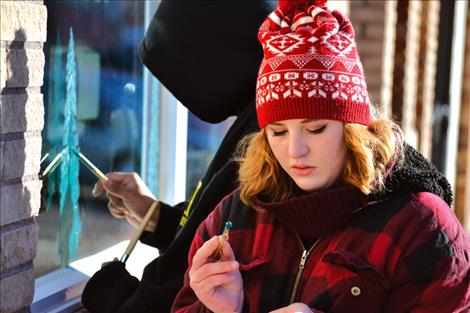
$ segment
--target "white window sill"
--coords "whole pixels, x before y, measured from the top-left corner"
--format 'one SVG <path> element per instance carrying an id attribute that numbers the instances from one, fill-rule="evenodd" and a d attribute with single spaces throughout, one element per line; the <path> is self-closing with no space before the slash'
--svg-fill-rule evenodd
<path id="1" fill-rule="evenodd" d="M 76 312 L 82 308 L 80 300 L 82 292 L 88 280 L 94 273 L 100 269 L 102 263 L 109 261 L 116 257 L 119 258 L 128 245 L 129 241 L 123 241 L 123 242 L 104 250 L 94 255 L 72 262 L 69 267 L 57 270 L 35 280 L 35 295 L 30 309 L 32 313 L 56 313 L 63 312 L 67 313 Z M 130 274 L 140 279 L 142 275 L 144 267 L 158 256 L 158 250 L 138 242 L 126 265 L 126 268 Z"/>

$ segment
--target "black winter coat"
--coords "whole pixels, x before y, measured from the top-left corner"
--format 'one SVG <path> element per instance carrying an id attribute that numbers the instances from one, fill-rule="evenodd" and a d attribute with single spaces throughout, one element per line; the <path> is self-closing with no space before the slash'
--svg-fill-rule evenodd
<path id="1" fill-rule="evenodd" d="M 202 186 L 197 195 L 183 227 L 180 227 L 180 220 L 187 207 L 188 202 L 172 206 L 162 203 L 159 224 L 155 233 L 144 233 L 140 240 L 160 249 L 160 256 L 146 266 L 141 281 L 129 274 L 121 262 L 112 262 L 94 274 L 86 286 L 82 296 L 82 302 L 89 312 L 115 313 L 169 312 L 175 296 L 182 286 L 189 248 L 198 226 L 224 197 L 236 187 L 238 166 L 231 160 L 237 143 L 242 137 L 258 129 L 254 103 L 257 72 L 263 54 L 256 37 L 259 25 L 274 8 L 275 3 L 267 1 L 169 1 L 161 2 L 139 49 L 143 62 L 169 91 L 194 114 L 206 122 L 220 122 L 231 116 L 238 116 L 229 130 L 202 180 Z"/>

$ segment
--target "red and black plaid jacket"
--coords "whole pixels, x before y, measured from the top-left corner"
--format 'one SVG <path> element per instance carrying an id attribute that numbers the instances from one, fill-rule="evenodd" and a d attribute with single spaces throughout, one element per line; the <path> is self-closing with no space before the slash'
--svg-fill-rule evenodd
<path id="1" fill-rule="evenodd" d="M 370 205 L 353 215 L 346 227 L 325 236 L 308 252 L 303 269 L 299 269 L 304 249 L 299 236 L 280 223 L 273 214 L 265 210 L 255 210 L 242 204 L 237 191 L 224 200 L 200 226 L 192 244 L 189 257 L 189 267 L 195 253 L 206 240 L 221 233 L 224 223 L 231 219 L 233 226 L 229 240 L 240 267 L 243 279 L 245 297 L 244 312 L 266 312 L 286 306 L 292 301 L 306 303 L 315 312 L 348 313 L 352 312 L 421 313 L 436 313 L 469 312 L 470 280 L 470 238 L 465 233 L 449 206 L 438 196 L 427 192 L 398 194 L 386 200 Z M 172 311 L 177 313 L 190 312 L 209 312 L 193 293 L 186 273 L 184 286 L 175 300 Z"/>

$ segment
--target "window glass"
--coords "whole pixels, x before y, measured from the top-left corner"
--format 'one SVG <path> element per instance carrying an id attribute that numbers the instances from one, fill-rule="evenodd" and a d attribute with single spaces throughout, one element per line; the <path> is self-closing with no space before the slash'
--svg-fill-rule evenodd
<path id="1" fill-rule="evenodd" d="M 76 128 L 80 151 L 104 173 L 115 171 L 131 171 L 140 172 L 143 92 L 143 66 L 137 55 L 137 47 L 144 34 L 145 1 L 45 1 L 48 11 L 47 41 L 45 45 L 46 66 L 43 90 L 46 110 L 43 138 L 43 155 L 49 152 L 49 156 L 42 164 L 42 170 L 62 148 L 62 137 L 64 133 L 64 106 L 66 90 L 65 71 L 67 60 L 67 49 L 70 37 L 70 27 L 73 31 L 75 47 L 77 109 Z M 79 215 L 71 218 L 59 213 L 58 188 L 50 181 L 57 182 L 60 166 L 48 175 L 49 181 L 43 184 L 49 187 L 48 194 L 42 198 L 48 207 L 36 217 L 39 228 L 38 256 L 35 260 L 36 277 L 41 276 L 69 263 L 75 259 L 91 255 L 129 238 L 133 230 L 126 221 L 113 218 L 107 210 L 105 197 L 95 198 L 90 194 L 97 178 L 81 163 L 79 174 L 80 193 L 79 200 Z M 74 240 L 79 243 L 76 255 L 64 253 L 64 245 L 74 245 Z M 74 220 L 78 222 L 79 228 L 70 227 Z M 79 230 L 70 235 L 70 229 Z"/>
<path id="2" fill-rule="evenodd" d="M 186 198 L 189 200 L 197 185 L 198 181 L 202 179 L 206 171 L 226 133 L 236 117 L 232 117 L 218 124 L 212 124 L 202 121 L 190 112 L 188 112 L 187 159 Z"/>

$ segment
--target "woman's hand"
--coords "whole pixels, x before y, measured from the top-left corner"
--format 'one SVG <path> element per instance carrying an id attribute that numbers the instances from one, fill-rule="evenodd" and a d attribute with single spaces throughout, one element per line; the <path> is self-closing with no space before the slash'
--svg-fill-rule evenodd
<path id="1" fill-rule="evenodd" d="M 232 249 L 230 245 L 227 241 L 223 240 L 222 245 L 222 260 L 213 262 L 213 255 L 217 248 L 219 241 L 217 236 L 204 243 L 194 256 L 191 268 L 189 272 L 190 285 L 197 297 L 207 308 L 213 312 L 221 313 L 228 312 L 242 312 L 244 298 L 243 287 L 243 283 L 239 269 L 239 264 L 235 261 L 235 257 Z"/>
<path id="2" fill-rule="evenodd" d="M 152 204 L 156 200 L 138 174 L 134 173 L 116 172 L 107 174 L 108 180 L 105 182 L 98 182 L 93 189 L 93 195 L 98 196 L 105 190 L 108 200 L 108 208 L 113 216 L 117 218 L 126 218 L 131 225 L 138 227 L 141 221 Z M 159 214 L 158 208 L 155 214 L 148 224 L 145 230 L 153 232 L 157 226 Z"/>
<path id="3" fill-rule="evenodd" d="M 302 303 L 292 303 L 294 304 L 269 312 L 272 313 L 313 313 L 315 312 L 306 305 Z"/>

